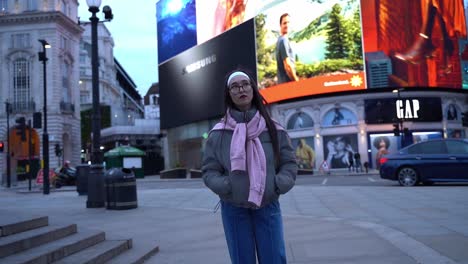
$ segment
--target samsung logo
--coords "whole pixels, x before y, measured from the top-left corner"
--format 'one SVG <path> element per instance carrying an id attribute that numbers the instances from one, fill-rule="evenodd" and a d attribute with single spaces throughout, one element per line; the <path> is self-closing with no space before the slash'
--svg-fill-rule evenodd
<path id="1" fill-rule="evenodd" d="M 190 64 L 183 68 L 183 69 L 182 73 L 185 74 L 191 73 L 207 66 L 216 62 L 216 55 L 212 54 L 214 55 L 209 56 Z"/>

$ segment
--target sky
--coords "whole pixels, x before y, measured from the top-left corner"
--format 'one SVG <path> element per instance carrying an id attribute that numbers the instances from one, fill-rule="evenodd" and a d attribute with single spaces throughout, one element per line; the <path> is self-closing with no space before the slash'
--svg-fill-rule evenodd
<path id="1" fill-rule="evenodd" d="M 101 11 L 103 6 L 107 5 L 111 6 L 114 17 L 112 21 L 104 23 L 112 35 L 114 42 L 114 56 L 132 79 L 136 85 L 138 91 L 142 97 L 146 94 L 152 83 L 158 82 L 157 34 L 156 27 L 156 0 L 135 0 L 131 1 L 125 0 L 103 0 L 97 17 L 103 19 L 104 15 Z M 85 0 L 79 0 L 78 15 L 81 21 L 89 21 L 90 14 Z"/>

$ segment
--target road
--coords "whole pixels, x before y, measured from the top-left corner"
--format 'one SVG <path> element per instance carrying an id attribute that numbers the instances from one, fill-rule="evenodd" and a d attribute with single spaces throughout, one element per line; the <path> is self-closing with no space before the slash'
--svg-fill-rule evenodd
<path id="1" fill-rule="evenodd" d="M 370 175 L 355 175 L 351 176 L 345 175 L 332 175 L 328 176 L 322 175 L 298 175 L 296 181 L 296 186 L 310 186 L 308 185 L 317 186 L 399 186 L 397 182 L 385 180 L 376 175 L 368 174 Z M 202 179 L 170 179 L 166 180 L 152 179 L 154 177 L 147 177 L 144 179 L 138 180 L 138 189 L 160 189 L 183 188 L 187 188 L 191 189 L 195 188 L 205 188 Z"/>
<path id="2" fill-rule="evenodd" d="M 296 181 L 296 186 L 352 186 L 373 187 L 371 186 L 380 187 L 385 186 L 389 187 L 402 188 L 396 181 L 392 181 L 386 180 L 375 174 L 371 174 L 367 175 L 329 175 L 331 176 L 323 175 L 298 175 Z M 151 177 L 146 177 L 143 179 L 138 179 L 138 189 L 144 190 L 151 189 L 164 189 L 181 188 L 192 189 L 205 188 L 205 186 L 202 179 L 174 179 L 160 180 L 159 178 Z M 468 186 L 468 183 L 439 183 L 434 185 L 434 187 L 453 186 Z M 419 186 L 420 188 L 424 188 L 424 186 Z"/>

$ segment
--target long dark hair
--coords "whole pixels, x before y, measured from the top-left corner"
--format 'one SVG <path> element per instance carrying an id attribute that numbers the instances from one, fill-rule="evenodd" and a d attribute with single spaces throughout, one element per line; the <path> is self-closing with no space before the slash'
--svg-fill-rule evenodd
<path id="1" fill-rule="evenodd" d="M 228 79 L 230 75 L 234 72 L 239 71 L 244 73 L 248 75 L 250 80 L 251 87 L 253 92 L 252 105 L 256 107 L 260 114 L 264 119 L 266 123 L 271 140 L 275 158 L 276 168 L 279 164 L 280 158 L 279 144 L 278 135 L 275 123 L 271 118 L 269 113 L 265 106 L 267 103 L 263 96 L 259 93 L 257 84 L 248 70 L 238 68 L 228 73 L 225 78 L 225 89 L 224 93 L 225 109 L 225 117 L 229 108 L 233 109 L 237 109 L 231 97 L 229 92 Z"/>

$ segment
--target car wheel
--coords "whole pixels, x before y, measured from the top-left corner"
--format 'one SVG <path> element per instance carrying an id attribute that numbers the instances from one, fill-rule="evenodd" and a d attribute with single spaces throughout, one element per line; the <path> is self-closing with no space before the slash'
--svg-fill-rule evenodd
<path id="1" fill-rule="evenodd" d="M 416 170 L 410 167 L 402 167 L 398 172 L 398 180 L 400 185 L 403 186 L 415 186 L 418 182 L 418 176 Z"/>

